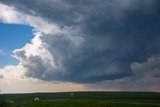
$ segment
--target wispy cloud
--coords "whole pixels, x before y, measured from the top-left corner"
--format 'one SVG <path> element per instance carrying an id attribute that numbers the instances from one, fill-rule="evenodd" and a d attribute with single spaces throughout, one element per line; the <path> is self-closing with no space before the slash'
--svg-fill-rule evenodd
<path id="1" fill-rule="evenodd" d="M 26 23 L 25 22 L 25 16 L 23 16 L 23 14 L 17 12 L 15 8 L 5 5 L 0 3 L 0 20 L 5 23 L 20 24 Z"/>
<path id="2" fill-rule="evenodd" d="M 5 52 L 1 50 L 0 51 L 0 55 L 5 55 Z"/>

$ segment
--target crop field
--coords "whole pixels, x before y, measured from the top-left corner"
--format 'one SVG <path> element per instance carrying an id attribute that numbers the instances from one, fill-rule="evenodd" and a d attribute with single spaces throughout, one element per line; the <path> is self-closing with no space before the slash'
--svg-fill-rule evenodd
<path id="1" fill-rule="evenodd" d="M 160 93 L 156 93 L 140 92 L 64 92 L 60 93 L 42 93 L 22 94 L 4 94 L 3 97 L 3 104 L 2 101 L 2 94 L 0 97 L 0 107 L 160 107 Z M 38 97 L 39 99 L 38 101 L 34 101 L 35 97 Z"/>

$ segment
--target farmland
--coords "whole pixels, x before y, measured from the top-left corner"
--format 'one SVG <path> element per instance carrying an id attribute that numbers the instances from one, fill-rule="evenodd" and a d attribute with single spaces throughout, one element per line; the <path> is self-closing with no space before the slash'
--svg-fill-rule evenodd
<path id="1" fill-rule="evenodd" d="M 6 107 L 160 107 L 160 93 L 138 92 L 62 92 L 60 93 L 41 93 L 21 94 L 7 94 L 3 95 L 5 99 L 3 106 Z M 37 97 L 41 100 L 35 102 L 32 100 L 36 97 Z M 1 100 L 1 107 L 2 105 L 2 98 Z M 2 97 L 2 96 L 0 97 L 1 99 Z"/>

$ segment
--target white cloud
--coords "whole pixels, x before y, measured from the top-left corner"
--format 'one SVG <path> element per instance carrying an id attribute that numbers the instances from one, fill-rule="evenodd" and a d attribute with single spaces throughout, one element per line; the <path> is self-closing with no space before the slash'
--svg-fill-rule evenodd
<path id="1" fill-rule="evenodd" d="M 18 24 L 22 24 L 26 23 L 25 20 L 25 15 L 24 15 L 21 13 L 17 12 L 15 8 L 14 7 L 10 7 L 6 5 L 0 3 L 0 21 L 4 22 L 5 23 Z"/>
<path id="2" fill-rule="evenodd" d="M 56 33 L 60 32 L 60 30 L 57 26 L 53 24 L 49 24 L 48 22 L 41 18 L 29 15 L 27 15 L 25 21 L 26 19 L 26 21 L 29 25 L 33 27 L 38 31 L 42 33 L 48 34 L 52 32 L 52 33 Z"/>
<path id="3" fill-rule="evenodd" d="M 85 86 L 81 84 L 77 84 L 64 82 L 47 82 L 36 79 L 30 78 L 26 78 L 24 75 L 24 73 L 27 71 L 20 65 L 15 66 L 9 65 L 2 69 L 0 69 L 0 90 L 4 93 L 21 93 L 38 92 L 56 92 L 73 91 L 81 91 L 90 90 L 85 87 Z"/>
<path id="4" fill-rule="evenodd" d="M 31 26 L 35 29 L 36 33 L 37 31 L 39 32 L 47 34 L 51 32 L 54 33 L 52 32 L 56 33 L 60 31 L 60 30 L 56 25 L 52 24 L 50 24 L 42 18 L 33 16 L 31 15 L 25 14 L 21 12 L 18 11 L 13 7 L 8 6 L 1 3 L 0 4 L 0 21 L 4 23 L 17 24 L 23 24 Z"/>

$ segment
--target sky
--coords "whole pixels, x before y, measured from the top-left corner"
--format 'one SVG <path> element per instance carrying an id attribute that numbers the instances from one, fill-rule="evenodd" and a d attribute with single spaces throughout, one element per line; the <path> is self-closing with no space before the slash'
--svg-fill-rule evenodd
<path id="1" fill-rule="evenodd" d="M 139 91 L 160 92 L 160 32 L 160 13 L 159 0 L 89 0 L 41 0 L 0 0 L 0 89 L 5 93 L 16 93 L 45 92 L 83 91 Z"/>
<path id="2" fill-rule="evenodd" d="M 0 67 L 2 68 L 6 65 L 17 65 L 19 63 L 16 59 L 12 57 L 12 52 L 14 49 L 23 47 L 26 43 L 30 42 L 30 41 L 33 37 L 32 31 L 32 27 L 28 26 L 20 25 L 11 24 L 3 23 L 1 21 L 0 26 L 0 34 L 1 38 L 0 43 L 0 51 L 1 49 L 0 54 L 1 52 L 0 57 L 0 62 L 1 60 Z"/>

